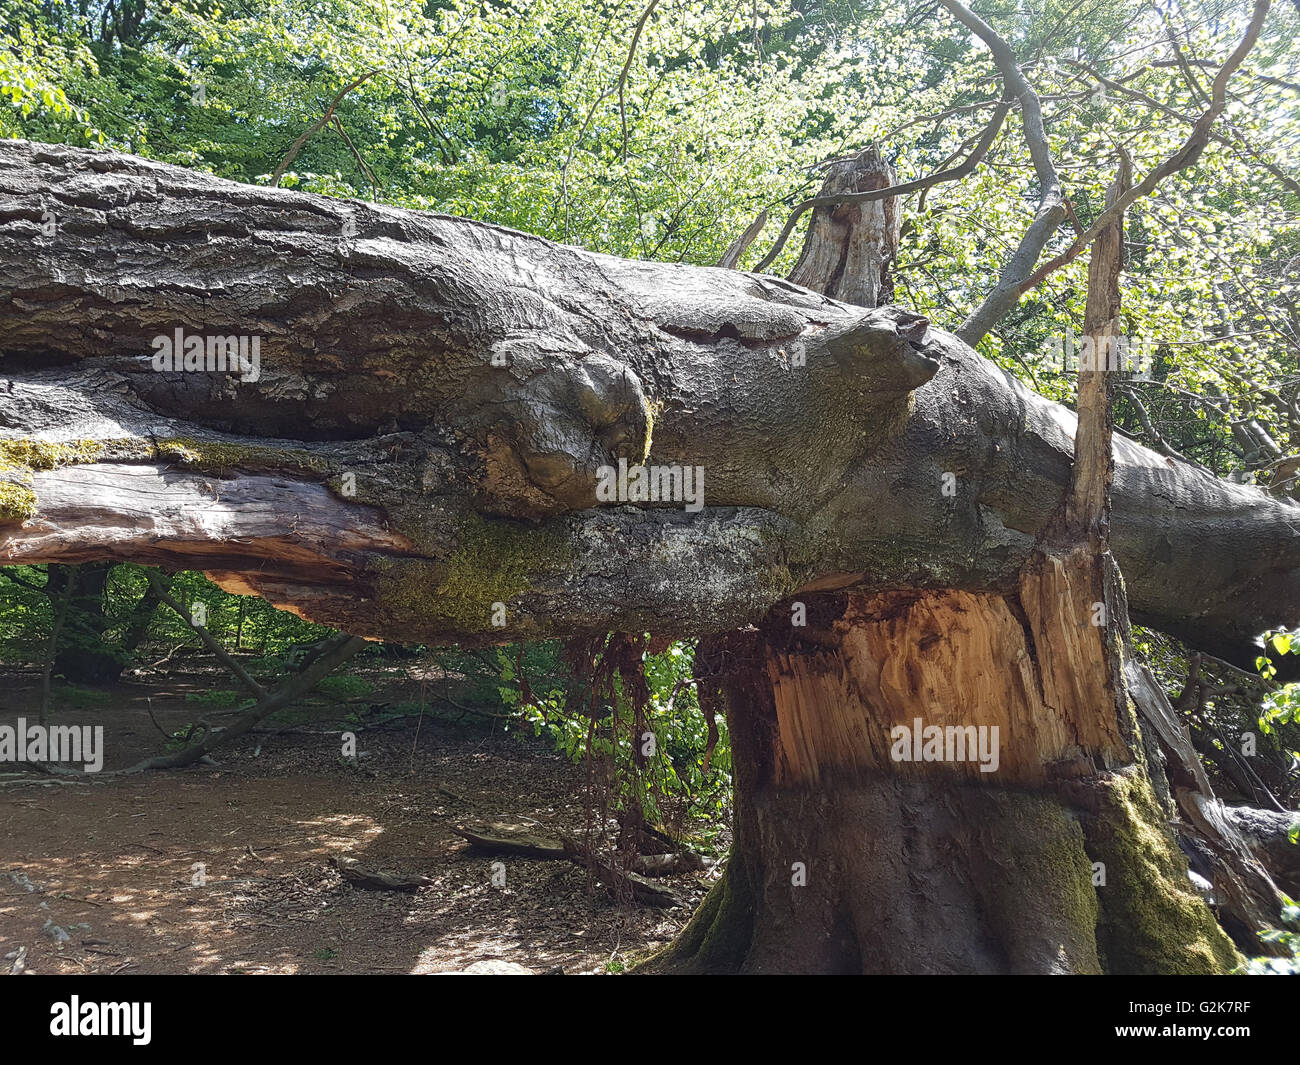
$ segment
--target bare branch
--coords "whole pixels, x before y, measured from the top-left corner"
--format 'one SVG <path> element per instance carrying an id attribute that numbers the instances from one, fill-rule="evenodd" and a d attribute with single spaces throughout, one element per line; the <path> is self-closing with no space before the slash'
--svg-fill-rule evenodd
<path id="1" fill-rule="evenodd" d="M 1125 385 L 1120 388 L 1133 406 L 1146 434 L 1150 439 L 1153 449 L 1166 456 L 1213 473 L 1209 468 L 1174 448 L 1157 428 L 1137 389 L 1131 386 Z"/>
<path id="2" fill-rule="evenodd" d="M 984 110 L 997 105 L 1000 101 L 991 99 L 964 106 L 954 107 L 939 113 L 918 117 L 905 122 L 889 131 L 879 139 L 883 142 L 887 142 L 911 127 L 922 124 L 937 123 L 954 116 Z"/>
<path id="3" fill-rule="evenodd" d="M 1290 81 L 1277 77 L 1251 71 L 1249 76 L 1263 83 L 1296 92 L 1300 92 L 1300 83 Z M 1216 64 L 1211 60 L 1189 59 L 1183 61 L 1190 66 L 1212 67 Z M 1174 60 L 1157 60 L 1150 64 L 1155 67 L 1171 67 L 1179 64 Z"/>
<path id="4" fill-rule="evenodd" d="M 1057 269 L 1071 261 L 1133 203 L 1151 193 L 1163 179 L 1192 165 L 1199 159 L 1210 139 L 1213 125 L 1226 106 L 1226 85 L 1231 75 L 1244 60 L 1256 42 L 1270 6 L 1270 0 L 1256 0 L 1251 22 L 1239 45 L 1218 72 L 1213 83 L 1210 106 L 1197 120 L 1191 133 L 1180 149 L 1158 166 L 1113 205 L 1104 210 L 1085 233 L 1077 237 L 1069 247 L 1040 267 L 1019 286 L 1012 304 Z M 964 337 L 968 343 L 974 343 L 979 338 Z"/>
<path id="5" fill-rule="evenodd" d="M 157 574 L 151 571 L 148 576 L 150 587 L 158 601 L 170 607 L 194 631 L 201 641 L 249 690 L 258 699 L 265 698 L 266 692 L 262 687 L 221 645 L 207 630 L 204 626 L 196 624 L 181 604 L 172 597 Z"/>
<path id="6" fill-rule="evenodd" d="M 732 243 L 717 264 L 721 268 L 734 269 L 744 253 L 762 231 L 768 220 L 768 212 L 764 209 L 738 238 Z"/>
<path id="7" fill-rule="evenodd" d="M 1066 58 L 1062 62 L 1083 72 L 1105 88 L 1135 100 L 1152 109 L 1190 125 L 1195 126 L 1197 119 L 1160 102 L 1146 93 L 1128 87 L 1112 79 L 1106 78 L 1086 63 Z M 1211 132 L 1211 139 L 1230 148 L 1241 148 L 1250 154 L 1260 165 L 1292 191 L 1300 194 L 1300 183 L 1271 162 L 1239 133 L 1234 130 L 1232 139 L 1217 132 Z"/>
<path id="8" fill-rule="evenodd" d="M 332 120 L 331 126 L 341 137 L 349 149 L 362 172 L 371 185 L 371 197 L 373 201 L 380 187 L 371 168 L 367 165 L 344 128 L 339 118 L 336 114 Z"/>
<path id="9" fill-rule="evenodd" d="M 628 139 L 628 132 L 625 105 L 625 89 L 627 77 L 637 49 L 641 35 L 649 18 L 657 7 L 658 0 L 650 0 L 637 22 L 624 64 L 621 70 L 617 86 L 619 101 L 619 108 L 622 131 L 622 158 L 626 162 Z"/>
<path id="10" fill-rule="evenodd" d="M 321 118 L 304 131 L 293 144 L 272 175 L 270 186 L 276 187 L 287 169 L 292 163 L 308 139 L 329 123 L 342 99 L 350 92 L 378 73 L 378 69 L 369 71 L 341 89 L 336 95 Z"/>

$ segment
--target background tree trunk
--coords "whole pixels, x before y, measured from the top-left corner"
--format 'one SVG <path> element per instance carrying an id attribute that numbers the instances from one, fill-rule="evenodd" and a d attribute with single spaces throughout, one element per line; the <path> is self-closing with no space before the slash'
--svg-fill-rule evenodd
<path id="1" fill-rule="evenodd" d="M 98 685 L 106 684 L 120 676 L 126 659 L 120 650 L 104 643 L 104 635 L 111 622 L 106 612 L 106 588 L 108 576 L 115 562 L 83 563 L 76 567 L 75 587 L 69 601 L 66 618 L 59 634 L 53 666 L 53 674 L 62 676 L 72 683 Z M 71 567 L 51 563 L 49 570 L 47 590 L 54 604 L 58 602 L 69 580 Z"/>

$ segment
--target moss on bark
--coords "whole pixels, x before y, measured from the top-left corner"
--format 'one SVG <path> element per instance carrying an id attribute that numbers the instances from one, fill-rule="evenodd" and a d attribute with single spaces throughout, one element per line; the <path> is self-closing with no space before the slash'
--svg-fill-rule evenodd
<path id="1" fill-rule="evenodd" d="M 722 876 L 709 892 L 688 924 L 670 945 L 637 967 L 636 972 L 648 974 L 669 972 L 680 974 L 735 973 L 741 968 L 751 944 L 756 910 L 756 899 L 746 861 L 737 854 L 729 863 Z"/>
<path id="2" fill-rule="evenodd" d="M 1229 973 L 1242 959 L 1204 901 L 1192 889 L 1185 858 L 1165 828 L 1160 809 L 1145 774 L 1135 767 L 1108 775 L 1096 782 L 1100 803 L 1096 815 L 1085 820 L 1086 845 L 1093 860 L 1103 863 L 1107 882 L 1096 890 L 1101 909 L 1097 939 L 1106 971 L 1113 974 L 1207 975 Z"/>
<path id="3" fill-rule="evenodd" d="M 503 640 L 521 636 L 520 616 L 511 601 L 530 587 L 530 573 L 562 568 L 569 556 L 567 544 L 560 535 L 544 535 L 508 520 L 471 516 L 460 525 L 456 549 L 440 563 L 422 559 L 388 559 L 379 564 L 379 600 L 399 615 L 408 613 L 419 618 L 438 617 L 466 635 L 500 630 Z M 507 605 L 506 626 L 494 626 L 494 615 L 497 602 Z"/>

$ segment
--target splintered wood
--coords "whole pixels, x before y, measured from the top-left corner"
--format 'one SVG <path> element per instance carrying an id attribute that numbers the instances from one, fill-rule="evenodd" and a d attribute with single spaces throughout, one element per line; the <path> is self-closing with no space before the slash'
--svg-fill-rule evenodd
<path id="1" fill-rule="evenodd" d="M 1026 625 L 1003 596 L 952 590 L 849 598 L 847 612 L 833 624 L 834 651 L 769 651 L 767 662 L 778 724 L 772 761 L 776 783 L 786 786 L 814 785 L 825 778 L 880 770 L 918 774 L 951 773 L 999 784 L 1083 775 L 1122 759 L 1126 749 L 1110 716 L 1095 713 L 1107 679 L 1095 668 L 1103 649 L 1087 589 L 1071 587 L 1067 573 L 1050 568 L 1026 583 Z"/>

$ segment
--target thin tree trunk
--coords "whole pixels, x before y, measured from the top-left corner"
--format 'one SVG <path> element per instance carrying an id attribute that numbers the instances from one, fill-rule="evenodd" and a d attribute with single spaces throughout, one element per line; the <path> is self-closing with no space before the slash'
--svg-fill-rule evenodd
<path id="1" fill-rule="evenodd" d="M 154 582 L 150 581 L 147 585 L 143 595 L 134 608 L 122 641 L 123 651 L 130 653 L 134 653 L 147 635 L 160 600 Z M 167 591 L 170 587 L 172 578 L 167 576 L 162 578 L 161 589 Z"/>
<path id="2" fill-rule="evenodd" d="M 65 572 L 62 588 L 57 598 L 51 597 L 52 619 L 51 633 L 44 662 L 42 676 L 41 699 L 38 720 L 42 726 L 46 724 L 50 704 L 52 678 L 59 645 L 59 639 L 69 611 L 76 584 L 78 566 L 64 567 Z"/>
<path id="3" fill-rule="evenodd" d="M 109 683 L 119 676 L 125 661 L 121 647 L 112 645 L 103 638 L 110 625 L 107 600 L 108 578 L 115 562 L 95 562 L 77 566 L 76 590 L 69 600 L 53 667 L 54 673 L 63 675 L 71 682 L 100 685 Z M 69 567 L 51 565 L 50 579 L 56 589 L 62 581 Z"/>

